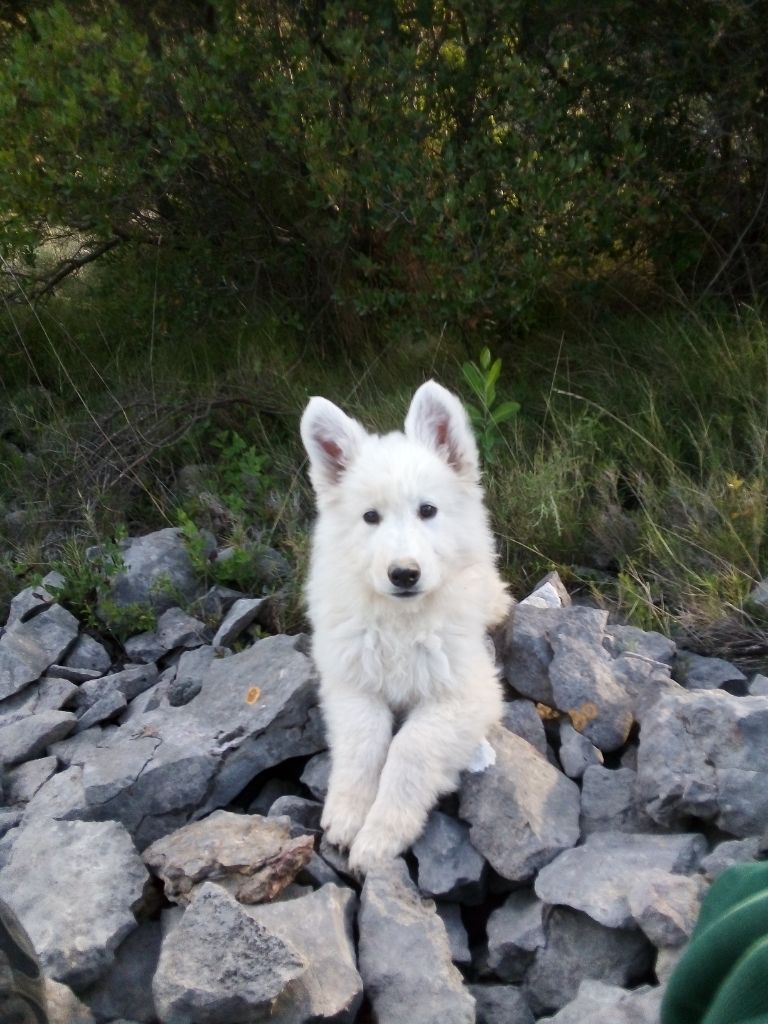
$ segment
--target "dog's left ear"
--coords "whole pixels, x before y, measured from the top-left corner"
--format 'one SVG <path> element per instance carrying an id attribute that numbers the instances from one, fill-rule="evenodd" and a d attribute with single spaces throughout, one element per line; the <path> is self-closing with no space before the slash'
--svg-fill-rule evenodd
<path id="1" fill-rule="evenodd" d="M 479 460 L 477 447 L 465 409 L 457 397 L 434 381 L 428 381 L 419 388 L 414 395 L 405 422 L 405 435 L 432 449 L 439 455 L 461 476 L 475 482 L 479 475 Z"/>

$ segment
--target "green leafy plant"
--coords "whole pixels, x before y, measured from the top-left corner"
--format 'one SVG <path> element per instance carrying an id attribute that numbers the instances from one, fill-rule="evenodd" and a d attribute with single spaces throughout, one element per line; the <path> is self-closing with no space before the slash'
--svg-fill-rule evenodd
<path id="1" fill-rule="evenodd" d="M 267 455 L 259 453 L 254 445 L 247 442 L 235 430 L 219 431 L 213 443 L 219 454 L 217 469 L 222 500 L 235 515 L 240 515 L 264 492 L 270 481 L 265 472 L 269 459 Z"/>
<path id="2" fill-rule="evenodd" d="M 489 349 L 486 345 L 481 351 L 477 362 L 469 361 L 462 364 L 462 374 L 471 391 L 476 403 L 465 403 L 475 430 L 482 457 L 488 463 L 494 463 L 496 456 L 496 452 L 503 439 L 499 427 L 516 416 L 520 409 L 520 404 L 513 400 L 507 400 L 496 404 L 496 387 L 501 373 L 502 363 L 500 358 L 493 359 Z"/>

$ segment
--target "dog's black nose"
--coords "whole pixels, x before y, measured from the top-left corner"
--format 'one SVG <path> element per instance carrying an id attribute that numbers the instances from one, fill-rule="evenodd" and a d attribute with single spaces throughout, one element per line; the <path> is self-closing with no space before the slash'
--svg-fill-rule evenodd
<path id="1" fill-rule="evenodd" d="M 389 579 L 394 586 L 400 589 L 405 590 L 413 588 L 420 578 L 420 569 L 415 565 L 405 566 L 391 565 L 388 570 L 388 575 Z"/>

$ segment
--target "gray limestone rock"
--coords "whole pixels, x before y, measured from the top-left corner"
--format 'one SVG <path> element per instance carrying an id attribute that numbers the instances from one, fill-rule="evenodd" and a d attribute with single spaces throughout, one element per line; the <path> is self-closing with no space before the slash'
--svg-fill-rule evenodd
<path id="1" fill-rule="evenodd" d="M 401 1024 L 406 1020 L 411 1024 L 475 1024 L 474 1001 L 463 985 L 460 973 L 451 961 L 451 951 L 445 928 L 431 901 L 423 900 L 409 878 L 405 862 L 399 857 L 392 865 L 368 874 L 361 895 L 359 959 L 359 969 L 378 1024 Z"/>
<path id="2" fill-rule="evenodd" d="M 10 627 L 14 622 L 24 621 L 56 601 L 56 595 L 50 591 L 43 582 L 27 587 L 22 590 L 11 599 L 7 623 Z"/>
<path id="3" fill-rule="evenodd" d="M 748 690 L 749 694 L 753 696 L 768 696 L 768 676 L 757 673 L 750 682 Z"/>
<path id="4" fill-rule="evenodd" d="M 285 816 L 289 817 L 294 826 L 316 832 L 320 832 L 320 823 L 323 807 L 321 803 L 298 796 L 284 795 L 273 802 L 268 813 L 268 817 Z"/>
<path id="5" fill-rule="evenodd" d="M 553 701 L 548 669 L 552 659 L 552 650 L 548 638 L 549 630 L 555 626 L 560 616 L 559 610 L 539 607 L 529 604 L 515 607 L 506 626 L 502 644 L 504 679 L 515 691 L 524 696 L 551 706 Z"/>
<path id="6" fill-rule="evenodd" d="M 691 817 L 713 822 L 724 831 L 736 837 L 745 837 L 761 833 L 768 822 L 768 697 L 736 697 L 719 689 L 686 692 L 662 697 L 647 714 L 642 725 L 638 755 L 638 788 L 649 815 L 660 824 L 671 825 Z"/>
<path id="7" fill-rule="evenodd" d="M 653 961 L 654 949 L 639 930 L 606 928 L 588 916 L 564 907 L 554 907 L 547 920 L 547 944 L 537 950 L 534 962 L 528 972 L 523 986 L 533 1011 L 536 1015 L 559 1010 L 576 997 L 581 983 L 586 979 L 598 979 L 609 984 L 626 985 L 645 977 Z M 585 1024 L 582 1016 L 578 1024 Z"/>
<path id="8" fill-rule="evenodd" d="M 482 899 L 483 891 L 484 859 L 471 844 L 469 836 L 469 826 L 436 810 L 430 814 L 423 832 L 413 845 L 412 849 L 418 861 L 418 884 L 420 891 L 426 895 L 441 899 L 469 903 L 477 903 Z"/>
<path id="9" fill-rule="evenodd" d="M 75 994 L 68 986 L 49 978 L 44 978 L 44 991 L 48 1020 L 48 1024 L 96 1024 L 96 1020 L 88 1008 Z"/>
<path id="10" fill-rule="evenodd" d="M 615 751 L 625 743 L 633 723 L 632 705 L 630 698 L 613 671 L 611 659 L 602 647 L 600 636 L 584 638 L 559 629 L 550 636 L 554 654 L 548 670 L 554 706 L 568 714 L 574 727 L 602 752 Z"/>
<path id="11" fill-rule="evenodd" d="M 264 598 L 239 598 L 231 606 L 213 639 L 213 645 L 230 646 L 237 638 L 256 618 Z"/>
<path id="12" fill-rule="evenodd" d="M 435 908 L 445 927 L 451 951 L 451 958 L 454 963 L 465 967 L 470 965 L 472 961 L 467 932 L 463 922 L 460 905 L 456 903 L 437 902 Z"/>
<path id="13" fill-rule="evenodd" d="M 116 689 L 109 690 L 94 703 L 90 705 L 78 719 L 76 732 L 81 733 L 94 725 L 116 719 L 127 706 L 127 702 L 123 693 Z"/>
<path id="14" fill-rule="evenodd" d="M 545 920 L 545 906 L 530 890 L 520 890 L 509 895 L 503 905 L 491 913 L 487 925 L 488 947 L 488 966 L 501 980 L 509 982 L 522 982 L 537 950 L 546 945 Z"/>
<path id="15" fill-rule="evenodd" d="M 166 528 L 144 536 L 129 539 L 121 543 L 121 553 L 125 569 L 112 579 L 107 601 L 121 608 L 136 603 L 149 603 L 158 614 L 179 603 L 179 597 L 189 601 L 200 595 L 203 589 L 198 581 L 180 529 Z"/>
<path id="16" fill-rule="evenodd" d="M 606 627 L 604 642 L 607 651 L 615 657 L 625 654 L 659 665 L 672 666 L 676 651 L 676 645 L 674 641 L 657 632 L 643 630 L 633 626 L 623 625 L 610 625 Z"/>
<path id="17" fill-rule="evenodd" d="M 219 585 L 214 585 L 201 597 L 195 600 L 192 605 L 192 610 L 195 615 L 210 623 L 220 623 L 228 611 L 235 602 L 245 596 L 241 592 Z"/>
<path id="18" fill-rule="evenodd" d="M 468 986 L 469 990 L 476 1002 L 476 1024 L 534 1024 L 534 1017 L 521 990 L 511 985 L 487 984 L 473 984 Z"/>
<path id="19" fill-rule="evenodd" d="M 299 796 L 302 791 L 301 786 L 293 780 L 277 777 L 273 777 L 268 779 L 248 806 L 248 814 L 260 814 L 266 816 L 276 800 L 284 796 Z"/>
<path id="20" fill-rule="evenodd" d="M 169 652 L 179 648 L 197 648 L 204 644 L 210 636 L 210 631 L 203 622 L 189 615 L 180 608 L 170 607 L 160 615 L 155 629 L 135 635 L 125 641 L 124 648 L 127 655 L 131 660 L 143 663 L 154 662 Z"/>
<path id="21" fill-rule="evenodd" d="M 202 646 L 182 654 L 177 665 L 175 675 L 168 683 L 167 694 L 169 704 L 174 707 L 180 707 L 190 702 L 202 689 L 204 679 L 213 662 L 229 656 L 230 652 L 224 649 L 211 646 Z"/>
<path id="22" fill-rule="evenodd" d="M 198 695 L 182 707 L 162 706 L 133 718 L 91 751 L 83 767 L 83 781 L 88 803 L 98 817 L 118 819 L 125 824 L 141 848 L 178 827 L 230 802 L 256 774 L 289 758 L 312 753 L 324 745 L 314 672 L 310 659 L 296 650 L 297 637 L 272 636 L 229 658 L 211 660 Z"/>
<path id="23" fill-rule="evenodd" d="M 697 920 L 706 884 L 701 876 L 689 877 L 657 869 L 640 872 L 628 891 L 628 901 L 631 915 L 655 947 L 675 947 L 683 945 L 690 937 Z"/>
<path id="24" fill-rule="evenodd" d="M 73 731 L 77 723 L 76 716 L 68 711 L 43 711 L 17 721 L 0 725 L 0 763 L 7 767 L 35 758 L 46 750 L 48 745 L 62 739 Z"/>
<path id="25" fill-rule="evenodd" d="M 747 863 L 758 858 L 760 848 L 760 841 L 758 837 L 753 836 L 740 840 L 725 841 L 720 843 L 706 856 L 702 859 L 700 867 L 709 879 L 713 879 L 729 867 L 735 864 Z"/>
<path id="26" fill-rule="evenodd" d="M 747 694 L 747 677 L 737 667 L 722 659 L 698 655 L 688 651 L 680 651 L 676 659 L 673 672 L 677 681 L 688 690 L 708 690 L 719 688 L 737 695 Z"/>
<path id="27" fill-rule="evenodd" d="M 70 681 L 62 678 L 45 676 L 0 703 L 0 726 L 48 710 L 59 710 L 73 704 L 78 692 L 78 687 Z"/>
<path id="28" fill-rule="evenodd" d="M 289 996 L 296 981 L 307 971 L 306 961 L 296 949 L 251 917 L 237 901 L 220 887 L 209 882 L 202 885 L 178 924 L 164 937 L 153 985 L 153 994 L 159 1018 L 168 1024 L 228 1024 L 269 1019 L 281 997 Z"/>
<path id="29" fill-rule="evenodd" d="M 9 860 L 0 872 L 0 897 L 6 900 L 17 913 L 37 950 L 46 973 L 78 991 L 95 981 L 108 967 L 120 942 L 137 926 L 133 911 L 141 904 L 148 874 L 126 831 L 117 822 L 57 821 L 39 817 L 23 824 L 12 846 Z M 87 898 L 75 898 L 77 894 L 87 894 Z"/>
<path id="30" fill-rule="evenodd" d="M 299 780 L 309 789 L 313 797 L 324 802 L 327 793 L 331 764 L 331 756 L 329 752 L 324 750 L 310 759 L 304 769 Z"/>
<path id="31" fill-rule="evenodd" d="M 40 678 L 49 666 L 60 661 L 78 636 L 79 625 L 74 616 L 56 603 L 45 608 L 31 619 L 25 621 L 18 619 L 9 626 L 0 638 L 0 700 L 16 693 L 32 682 Z"/>
<path id="32" fill-rule="evenodd" d="M 116 949 L 114 961 L 102 977 L 85 995 L 88 1004 L 100 1020 L 112 1020 L 116 1018 L 125 1018 L 143 1024 L 152 1024 L 157 1018 L 152 989 L 152 980 L 157 967 L 161 945 L 161 927 L 159 921 L 143 921 Z"/>
<path id="33" fill-rule="evenodd" d="M 39 790 L 57 770 L 57 759 L 54 755 L 28 761 L 7 772 L 5 780 L 5 802 L 10 805 L 29 802 Z"/>
<path id="34" fill-rule="evenodd" d="M 248 907 L 246 911 L 252 919 L 297 951 L 307 965 L 306 971 L 296 982 L 281 1003 L 279 1015 L 280 1024 L 300 1024 L 327 1021 L 349 1024 L 355 1019 L 363 997 L 363 983 L 357 969 L 353 936 L 357 899 L 351 889 L 325 884 L 320 890 L 283 903 Z"/>
<path id="35" fill-rule="evenodd" d="M 558 754 L 560 762 L 566 775 L 570 778 L 575 779 L 581 778 L 588 766 L 603 763 L 603 754 L 585 736 L 575 730 L 570 721 L 563 719 L 560 723 L 560 746 Z"/>
<path id="36" fill-rule="evenodd" d="M 112 658 L 104 645 L 89 635 L 82 633 L 75 641 L 64 660 L 64 666 L 74 669 L 92 670 L 102 674 L 108 672 L 112 664 Z"/>
<path id="37" fill-rule="evenodd" d="M 313 852 L 313 842 L 310 836 L 291 837 L 290 819 L 284 818 L 266 818 L 256 815 L 245 815 L 219 810 L 156 841 L 143 852 L 144 861 L 163 882 L 167 898 L 173 902 L 188 904 L 194 887 L 211 878 L 230 892 L 242 903 L 254 903 L 274 899 L 296 876 L 309 861 Z"/>
<path id="38" fill-rule="evenodd" d="M 547 755 L 547 741 L 543 722 L 534 705 L 530 700 L 521 699 L 504 702 L 502 725 L 509 731 L 528 741 L 540 754 Z"/>
<path id="39" fill-rule="evenodd" d="M 81 713 L 88 709 L 109 695 L 118 692 L 124 697 L 125 702 L 129 702 L 156 683 L 158 678 L 158 669 L 155 664 L 131 665 L 120 671 L 101 676 L 80 686 L 76 702 Z"/>
<path id="40" fill-rule="evenodd" d="M 540 1024 L 583 1024 L 609 1021 L 613 1024 L 658 1024 L 664 989 L 645 986 L 631 991 L 599 980 L 587 979 L 580 984 L 576 998 L 553 1016 L 540 1018 Z"/>
<path id="41" fill-rule="evenodd" d="M 49 677 L 56 677 L 66 679 L 74 683 L 81 683 L 92 680 L 99 677 L 102 673 L 98 671 L 84 668 L 75 668 L 64 665 L 53 664 L 45 671 Z"/>
<path id="42" fill-rule="evenodd" d="M 579 792 L 576 784 L 567 779 L 526 741 L 498 726 L 488 737 L 496 755 L 496 763 L 479 773 L 465 773 L 460 793 L 460 815 L 470 826 L 471 843 L 501 876 L 509 881 L 524 882 L 533 877 L 537 871 L 564 850 L 573 846 L 579 839 Z"/>
<path id="43" fill-rule="evenodd" d="M 632 832 L 656 832 L 660 828 L 645 813 L 637 789 L 637 772 L 630 768 L 608 769 L 600 765 L 591 765 L 586 768 L 582 781 L 581 806 L 581 828 L 583 836 L 595 832 L 615 831 Z"/>
<path id="44" fill-rule="evenodd" d="M 704 837 L 696 834 L 668 835 L 617 833 L 595 833 L 589 836 L 584 845 L 564 852 L 540 872 L 535 883 L 536 894 L 549 905 L 562 905 L 585 912 L 597 922 L 612 928 L 625 928 L 635 924 L 629 901 L 629 891 L 644 872 L 661 870 L 666 873 L 686 874 L 694 871 L 707 847 Z"/>

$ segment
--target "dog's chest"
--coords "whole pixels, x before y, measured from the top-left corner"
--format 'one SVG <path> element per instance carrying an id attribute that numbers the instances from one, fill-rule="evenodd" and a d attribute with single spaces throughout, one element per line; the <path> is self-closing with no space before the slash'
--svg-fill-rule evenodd
<path id="1" fill-rule="evenodd" d="M 361 639 L 360 666 L 360 684 L 363 688 L 378 691 L 393 708 L 407 708 L 416 702 L 451 686 L 451 669 L 449 653 L 443 638 L 437 633 L 404 631 L 400 633 L 372 628 L 366 630 Z"/>

